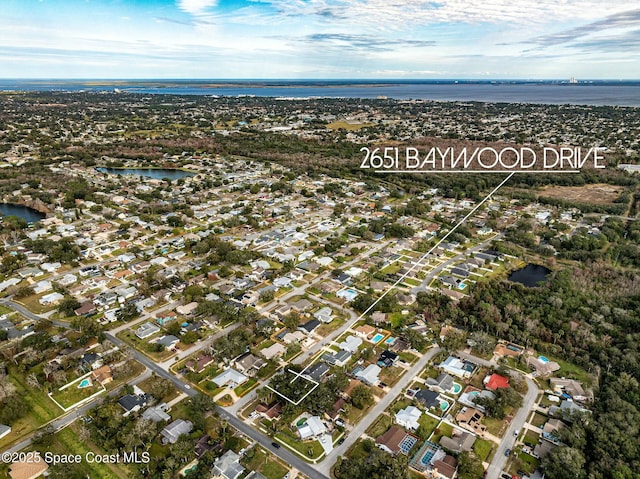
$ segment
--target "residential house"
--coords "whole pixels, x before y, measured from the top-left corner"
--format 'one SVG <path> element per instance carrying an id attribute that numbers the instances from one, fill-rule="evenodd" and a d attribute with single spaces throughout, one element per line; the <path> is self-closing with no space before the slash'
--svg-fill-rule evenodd
<path id="1" fill-rule="evenodd" d="M 419 425 L 419 420 L 422 414 L 422 411 L 414 406 L 411 405 L 399 411 L 395 415 L 395 420 L 397 424 L 407 429 L 414 431 L 418 429 Z"/>
<path id="2" fill-rule="evenodd" d="M 439 444 L 442 448 L 455 453 L 467 452 L 472 450 L 476 437 L 470 433 L 462 431 L 456 428 L 453 429 L 452 437 L 442 436 L 439 442 Z"/>
<path id="3" fill-rule="evenodd" d="M 103 386 L 113 381 L 113 376 L 111 368 L 108 364 L 98 368 L 92 371 L 92 379 L 99 383 Z"/>
<path id="4" fill-rule="evenodd" d="M 442 459 L 434 461 L 432 465 L 431 473 L 434 479 L 453 479 L 456 477 L 457 465 L 457 461 L 454 456 L 446 455 Z"/>
<path id="5" fill-rule="evenodd" d="M 541 377 L 548 376 L 554 372 L 559 370 L 560 368 L 559 364 L 554 361 L 550 361 L 547 359 L 542 357 L 526 356 L 526 364 L 536 370 L 537 375 Z"/>
<path id="6" fill-rule="evenodd" d="M 308 368 L 305 372 L 305 375 L 314 380 L 319 381 L 330 371 L 330 367 L 326 364 L 322 362 L 319 362 Z"/>
<path id="7" fill-rule="evenodd" d="M 339 367 L 344 367 L 349 360 L 352 356 L 352 352 L 345 350 L 341 350 L 333 353 L 324 353 L 321 358 L 324 361 L 332 365 Z"/>
<path id="8" fill-rule="evenodd" d="M 262 359 L 257 357 L 250 353 L 247 353 L 236 360 L 234 365 L 237 370 L 242 373 L 252 376 L 256 374 L 258 370 L 267 365 L 266 361 Z"/>
<path id="9" fill-rule="evenodd" d="M 148 322 L 143 324 L 136 330 L 135 335 L 140 339 L 145 339 L 160 331 L 160 328 L 156 325 Z"/>
<path id="10" fill-rule="evenodd" d="M 426 384 L 430 386 L 432 389 L 441 393 L 446 393 L 452 390 L 454 382 L 453 377 L 446 373 L 441 373 L 436 379 L 430 378 L 426 379 Z"/>
<path id="11" fill-rule="evenodd" d="M 39 461 L 16 461 L 11 463 L 9 469 L 9 477 L 12 479 L 34 479 L 40 477 L 48 470 L 48 466 L 47 462 L 43 460 Z"/>
<path id="12" fill-rule="evenodd" d="M 409 433 L 400 427 L 398 426 L 392 426 L 390 429 L 376 439 L 376 445 L 381 449 L 387 452 L 387 453 L 395 455 L 399 453 L 408 454 L 415 444 L 418 442 L 419 438 Z"/>
<path id="13" fill-rule="evenodd" d="M 203 370 L 214 362 L 214 358 L 203 353 L 200 353 L 196 359 L 189 360 L 185 365 L 186 368 L 193 372 L 197 373 L 201 373 Z"/>
<path id="14" fill-rule="evenodd" d="M 449 356 L 446 360 L 439 364 L 440 368 L 453 375 L 460 378 L 466 378 L 470 377 L 473 371 L 474 367 L 469 363 L 453 356 Z"/>
<path id="15" fill-rule="evenodd" d="M 352 353 L 356 353 L 359 349 L 359 348 L 363 343 L 362 339 L 359 338 L 352 335 L 349 335 L 345 340 L 337 345 L 343 350 L 348 351 Z"/>
<path id="16" fill-rule="evenodd" d="M 333 312 L 330 307 L 323 307 L 315 313 L 314 312 L 314 317 L 318 320 L 324 323 L 330 323 L 333 319 Z"/>
<path id="17" fill-rule="evenodd" d="M 139 411 L 143 407 L 147 405 L 148 398 L 146 394 L 142 393 L 143 394 L 128 394 L 122 397 L 117 401 L 124 410 L 123 416 L 127 416 L 133 413 Z"/>
<path id="18" fill-rule="evenodd" d="M 182 419 L 177 419 L 165 427 L 161 432 L 162 440 L 163 444 L 175 444 L 180 436 L 188 434 L 191 432 L 193 425 L 190 421 L 186 421 Z"/>
<path id="19" fill-rule="evenodd" d="M 480 423 L 484 417 L 483 413 L 476 409 L 471 407 L 463 407 L 460 412 L 456 416 L 456 420 L 460 426 L 477 434 L 482 436 L 486 430 L 486 426 Z"/>
<path id="20" fill-rule="evenodd" d="M 211 380 L 220 387 L 229 387 L 230 389 L 234 389 L 248 380 L 248 377 L 232 368 L 229 368 Z"/>
<path id="21" fill-rule="evenodd" d="M 179 338 L 173 335 L 166 335 L 154 341 L 157 344 L 159 344 L 163 346 L 167 349 L 172 349 L 176 346 L 179 341 Z"/>
<path id="22" fill-rule="evenodd" d="M 376 386 L 379 382 L 379 375 L 382 369 L 376 364 L 371 364 L 364 369 L 357 372 L 355 375 L 356 378 L 361 380 L 364 383 L 370 386 Z"/>
<path id="23" fill-rule="evenodd" d="M 301 440 L 311 439 L 322 435 L 326 433 L 327 429 L 325 425 L 322 421 L 319 416 L 310 416 L 305 422 L 305 423 L 299 426 L 297 432 Z"/>
<path id="24" fill-rule="evenodd" d="M 186 316 L 191 315 L 196 310 L 198 306 L 198 302 L 190 302 L 190 303 L 176 307 L 176 312 L 179 314 Z"/>
<path id="25" fill-rule="evenodd" d="M 53 292 L 45 295 L 39 299 L 39 303 L 42 305 L 52 305 L 56 304 L 61 301 L 64 297 L 61 293 L 55 292 Z"/>
<path id="26" fill-rule="evenodd" d="M 245 472 L 245 468 L 239 464 L 240 456 L 232 450 L 228 450 L 220 457 L 215 460 L 212 470 L 213 477 L 221 477 L 225 479 L 237 479 Z"/>
<path id="27" fill-rule="evenodd" d="M 312 335 L 313 333 L 321 324 L 317 319 L 312 319 L 301 325 L 297 328 L 301 331 L 302 331 L 308 335 Z"/>
<path id="28" fill-rule="evenodd" d="M 373 327 L 369 325 L 365 324 L 360 326 L 355 329 L 355 334 L 367 340 L 371 338 L 375 334 L 376 328 Z"/>
<path id="29" fill-rule="evenodd" d="M 167 422 L 171 420 L 171 416 L 167 412 L 168 406 L 165 402 L 152 407 L 147 408 L 142 414 L 143 419 L 151 421 L 155 423 L 164 421 Z"/>
<path id="30" fill-rule="evenodd" d="M 389 350 L 384 350 L 380 355 L 376 363 L 381 367 L 389 367 L 394 366 L 398 359 L 398 354 Z"/>
<path id="31" fill-rule="evenodd" d="M 265 359 L 270 360 L 277 357 L 284 355 L 286 353 L 286 349 L 281 343 L 275 343 L 270 346 L 259 351 L 261 355 L 262 354 Z"/>
<path id="32" fill-rule="evenodd" d="M 438 393 L 429 389 L 423 388 L 418 391 L 415 395 L 414 398 L 417 402 L 423 406 L 428 409 L 440 406 L 439 394 Z"/>
<path id="33" fill-rule="evenodd" d="M 484 378 L 484 383 L 486 388 L 492 391 L 499 389 L 504 389 L 509 387 L 509 379 L 501 375 L 495 373 L 491 375 Z"/>

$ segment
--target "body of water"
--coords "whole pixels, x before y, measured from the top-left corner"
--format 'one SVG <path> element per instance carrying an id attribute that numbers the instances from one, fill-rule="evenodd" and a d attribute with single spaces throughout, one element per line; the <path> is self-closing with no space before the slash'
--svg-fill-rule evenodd
<path id="1" fill-rule="evenodd" d="M 463 101 L 552 104 L 640 106 L 640 82 L 593 81 L 575 84 L 557 81 L 528 82 L 524 81 L 418 81 L 284 81 L 205 81 L 197 80 L 101 81 L 83 82 L 79 81 L 27 80 L 0 80 L 0 90 L 63 91 L 120 91 L 124 93 L 194 95 L 275 97 L 284 98 L 371 98 L 385 97 L 395 99 L 416 99 L 440 101 Z"/>
<path id="2" fill-rule="evenodd" d="M 14 204 L 6 203 L 0 203 L 0 216 L 14 216 L 19 217 L 24 219 L 30 223 L 34 223 L 42 219 L 46 218 L 46 214 L 40 212 L 32 208 L 26 206 Z"/>
<path id="3" fill-rule="evenodd" d="M 511 281 L 520 283 L 528 287 L 533 287 L 537 286 L 541 283 L 546 282 L 548 274 L 552 271 L 543 266 L 531 264 L 528 264 L 527 266 L 511 273 L 508 278 Z"/>
<path id="4" fill-rule="evenodd" d="M 187 177 L 195 176 L 196 173 L 177 169 L 131 168 L 110 168 L 98 167 L 97 171 L 110 174 L 123 175 L 128 175 L 141 176 L 160 180 L 167 179 L 174 180 Z"/>

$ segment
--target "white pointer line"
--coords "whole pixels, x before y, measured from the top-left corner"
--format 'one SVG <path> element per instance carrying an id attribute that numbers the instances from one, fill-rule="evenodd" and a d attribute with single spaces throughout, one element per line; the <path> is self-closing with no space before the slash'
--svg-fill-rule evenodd
<path id="1" fill-rule="evenodd" d="M 442 238 L 428 251 L 421 256 L 408 270 L 365 310 L 357 319 L 352 321 L 354 324 L 361 319 L 373 309 L 384 297 L 401 283 L 418 265 L 422 266 L 421 263 L 444 241 L 460 226 L 468 219 L 488 200 L 517 172 L 513 171 L 496 187 L 479 203 L 461 220 Z M 314 363 L 311 363 L 302 370 L 299 374 L 302 375 Z M 291 381 L 292 382 L 296 380 L 299 376 L 295 376 Z"/>

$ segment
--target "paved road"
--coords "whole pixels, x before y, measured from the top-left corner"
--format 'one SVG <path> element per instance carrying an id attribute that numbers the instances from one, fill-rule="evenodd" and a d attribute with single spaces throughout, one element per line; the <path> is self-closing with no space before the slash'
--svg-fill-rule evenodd
<path id="1" fill-rule="evenodd" d="M 428 291 L 428 286 L 437 275 L 448 266 L 469 257 L 470 253 L 485 249 L 493 240 L 499 239 L 500 235 L 496 235 L 465 251 L 451 258 L 447 259 L 431 270 L 429 272 L 426 277 L 419 286 L 415 287 L 410 291 L 415 294 L 421 291 Z M 427 259 L 424 261 L 428 261 L 428 257 Z"/>
<path id="2" fill-rule="evenodd" d="M 499 479 L 502 472 L 508 459 L 504 454 L 507 449 L 512 449 L 516 440 L 515 431 L 522 431 L 524 425 L 528 416 L 533 409 L 537 396 L 541 393 L 536 384 L 529 376 L 524 376 L 527 384 L 528 389 L 523 401 L 521 408 L 516 413 L 502 439 L 487 470 L 487 479 Z M 457 354 L 463 359 L 467 359 L 477 364 L 490 367 L 495 367 L 498 365 L 493 361 L 488 361 L 461 351 Z"/>
<path id="3" fill-rule="evenodd" d="M 303 473 L 311 479 L 327 479 L 326 476 L 283 447 L 277 449 L 272 446 L 272 439 L 264 435 L 239 419 L 222 408 L 217 406 L 217 410 L 221 417 L 226 420 L 231 425 L 279 457 L 284 461 Z M 135 349 L 130 348 L 133 352 L 134 358 L 159 376 L 171 380 L 178 390 L 192 397 L 196 396 L 198 393 L 188 385 Z M 106 333 L 107 338 L 122 349 L 129 347 L 126 343 L 110 333 Z"/>
<path id="4" fill-rule="evenodd" d="M 51 421 L 48 425 L 51 425 L 56 432 L 66 427 L 82 416 L 86 414 L 89 410 L 93 408 L 105 398 L 101 395 L 84 405 L 65 414 L 65 415 Z M 6 452 L 18 452 L 29 446 L 33 439 L 33 433 L 29 437 L 21 441 L 5 451 Z M 127 383 L 133 385 L 140 383 L 151 376 L 151 372 L 146 369 L 143 373 Z M 109 396 L 114 396 L 119 394 L 121 389 L 124 385 L 124 384 L 108 393 Z M 42 426 L 41 429 L 46 426 Z"/>
<path id="5" fill-rule="evenodd" d="M 34 320 L 35 321 L 46 320 L 50 321 L 53 325 L 65 328 L 70 328 L 69 323 L 62 322 L 51 320 L 39 315 L 33 313 L 20 304 L 10 300 L 11 299 L 1 298 L 0 303 L 16 311 L 28 319 Z"/>
<path id="6" fill-rule="evenodd" d="M 329 476 L 330 470 L 340 456 L 344 454 L 365 432 L 368 427 L 380 416 L 397 396 L 412 382 L 435 355 L 442 350 L 438 347 L 434 347 L 421 357 L 402 377 L 369 412 L 349 433 L 343 444 L 338 446 L 316 466 L 319 471 Z"/>
<path id="7" fill-rule="evenodd" d="M 525 376 L 527 384 L 528 390 L 523 401 L 523 405 L 517 412 L 496 451 L 487 471 L 487 479 L 499 479 L 508 458 L 505 455 L 506 449 L 512 449 L 516 440 L 515 431 L 521 431 L 525 423 L 527 418 L 534 406 L 539 390 L 535 382 L 530 378 Z"/>

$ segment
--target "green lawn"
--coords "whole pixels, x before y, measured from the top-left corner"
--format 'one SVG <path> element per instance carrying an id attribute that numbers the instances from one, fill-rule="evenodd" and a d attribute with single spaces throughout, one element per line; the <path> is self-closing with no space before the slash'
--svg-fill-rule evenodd
<path id="1" fill-rule="evenodd" d="M 319 458 L 324 452 L 322 445 L 316 440 L 309 442 L 301 442 L 300 439 L 283 432 L 281 432 L 275 435 L 275 438 L 286 444 L 300 453 L 298 454 L 307 461 Z"/>
<path id="2" fill-rule="evenodd" d="M 96 382 L 92 383 L 92 385 L 84 388 L 79 388 L 78 386 L 79 382 L 69 386 L 61 391 L 59 390 L 52 394 L 53 399 L 59 403 L 64 408 L 68 409 L 75 404 L 91 396 L 96 393 L 104 391 L 104 389 Z"/>
<path id="3" fill-rule="evenodd" d="M 433 434 L 429 440 L 437 444 L 441 437 L 445 436 L 447 437 L 451 437 L 453 431 L 453 427 L 446 423 L 440 423 L 440 425 L 434 430 Z"/>
<path id="4" fill-rule="evenodd" d="M 534 432 L 529 430 L 528 430 L 523 438 L 523 442 L 528 442 L 534 444 L 538 443 L 540 436 Z"/>
<path id="5" fill-rule="evenodd" d="M 46 450 L 56 454 L 71 455 L 79 454 L 83 459 L 77 467 L 83 473 L 84 477 L 88 477 L 98 479 L 128 478 L 133 474 L 124 467 L 116 464 L 107 464 L 96 462 L 91 462 L 84 460 L 88 452 L 92 452 L 98 454 L 104 454 L 106 453 L 93 444 L 86 441 L 81 440 L 71 427 L 68 427 L 55 434 L 52 444 L 44 450 L 40 451 L 43 455 Z"/>
<path id="6" fill-rule="evenodd" d="M 51 400 L 43 390 L 31 387 L 25 384 L 24 380 L 24 376 L 13 364 L 8 364 L 8 378 L 16 386 L 16 391 L 27 405 L 29 411 L 26 416 L 18 420 L 11 424 L 12 432 L 0 440 L 0 447 L 4 448 L 8 444 L 30 433 L 38 427 L 59 416 L 62 412 L 58 406 Z"/>
<path id="7" fill-rule="evenodd" d="M 481 460 L 485 461 L 488 457 L 492 450 L 494 443 L 490 441 L 483 439 L 477 438 L 473 446 L 473 449 L 476 454 Z"/>
<path id="8" fill-rule="evenodd" d="M 258 383 L 258 381 L 254 378 L 250 378 L 250 379 L 241 385 L 234 389 L 235 394 L 239 397 L 243 396 L 253 389 Z"/>
<path id="9" fill-rule="evenodd" d="M 537 412 L 536 411 L 533 418 L 530 422 L 533 426 L 540 427 L 541 427 L 545 424 L 548 419 L 548 417 Z"/>
<path id="10" fill-rule="evenodd" d="M 504 425 L 504 421 L 502 420 L 485 416 L 481 422 L 486 426 L 488 432 L 496 436 L 500 436 L 500 433 Z"/>
<path id="11" fill-rule="evenodd" d="M 436 428 L 439 422 L 439 420 L 430 416 L 431 415 L 424 414 L 419 418 L 419 423 L 422 428 L 427 436 L 427 437 L 431 435 Z"/>
<path id="12" fill-rule="evenodd" d="M 259 472 L 269 479 L 282 479 L 284 475 L 288 472 L 288 468 L 283 465 L 261 447 L 255 447 L 251 450 L 254 452 L 248 452 L 241 462 L 247 469 Z"/>
<path id="13" fill-rule="evenodd" d="M 393 419 L 387 415 L 380 415 L 377 419 L 367 430 L 366 432 L 370 437 L 375 438 L 385 433 L 393 423 Z"/>

